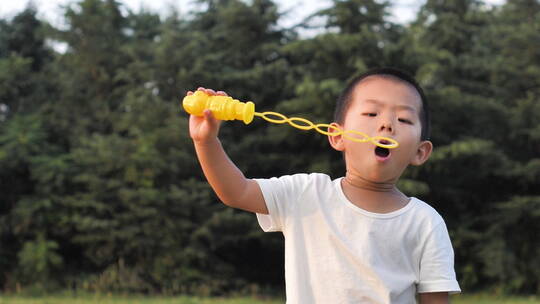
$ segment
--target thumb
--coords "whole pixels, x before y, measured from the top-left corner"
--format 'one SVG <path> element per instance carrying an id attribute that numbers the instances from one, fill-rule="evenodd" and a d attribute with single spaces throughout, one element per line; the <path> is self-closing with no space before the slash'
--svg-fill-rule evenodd
<path id="1" fill-rule="evenodd" d="M 215 128 L 218 124 L 219 126 L 219 122 L 215 117 L 211 110 L 207 109 L 203 112 L 205 119 L 209 125 L 213 128 Z"/>

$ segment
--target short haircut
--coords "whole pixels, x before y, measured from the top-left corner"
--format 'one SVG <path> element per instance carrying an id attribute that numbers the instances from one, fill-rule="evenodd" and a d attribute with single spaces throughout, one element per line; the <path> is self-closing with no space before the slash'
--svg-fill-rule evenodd
<path id="1" fill-rule="evenodd" d="M 375 76 L 385 78 L 389 78 L 409 84 L 415 88 L 421 98 L 422 107 L 419 116 L 421 127 L 421 140 L 429 140 L 431 131 L 430 113 L 427 99 L 422 89 L 415 79 L 408 73 L 398 69 L 386 67 L 384 68 L 378 68 L 370 70 L 352 79 L 341 93 L 337 101 L 334 116 L 334 121 L 342 124 L 351 101 L 353 92 L 357 85 L 370 76 Z"/>

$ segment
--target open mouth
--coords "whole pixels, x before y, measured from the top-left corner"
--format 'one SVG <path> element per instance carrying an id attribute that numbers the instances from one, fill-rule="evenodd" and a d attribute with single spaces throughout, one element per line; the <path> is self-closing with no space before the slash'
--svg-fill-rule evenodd
<path id="1" fill-rule="evenodd" d="M 377 146 L 375 149 L 375 154 L 380 157 L 385 158 L 386 158 L 390 155 L 390 151 L 388 148 L 384 148 Z M 378 142 L 382 144 L 390 144 L 390 142 L 385 140 L 382 140 Z"/>
<path id="2" fill-rule="evenodd" d="M 375 154 L 380 157 L 384 157 L 385 158 L 389 156 L 390 154 L 390 153 L 389 149 L 385 148 L 377 147 L 375 150 Z"/>

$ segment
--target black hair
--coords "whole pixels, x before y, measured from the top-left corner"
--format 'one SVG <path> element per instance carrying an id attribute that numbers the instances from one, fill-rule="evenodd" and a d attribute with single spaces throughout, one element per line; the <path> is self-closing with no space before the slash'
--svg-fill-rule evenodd
<path id="1" fill-rule="evenodd" d="M 361 81 L 370 76 L 374 76 L 389 77 L 406 83 L 413 86 L 420 95 L 422 106 L 419 116 L 421 124 L 421 140 L 428 140 L 430 137 L 431 127 L 429 106 L 423 90 L 414 78 L 408 73 L 398 69 L 389 67 L 382 68 L 373 69 L 353 78 L 342 91 L 337 101 L 334 116 L 334 122 L 343 123 L 346 111 L 347 111 L 351 101 L 353 92 L 356 87 Z"/>

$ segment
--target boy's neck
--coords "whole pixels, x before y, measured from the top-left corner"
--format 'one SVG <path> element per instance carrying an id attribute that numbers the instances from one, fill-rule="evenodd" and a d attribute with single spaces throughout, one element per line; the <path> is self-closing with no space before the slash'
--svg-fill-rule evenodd
<path id="1" fill-rule="evenodd" d="M 377 213 L 388 213 L 399 209 L 405 206 L 409 202 L 409 198 L 396 188 L 394 181 L 384 182 L 375 182 L 365 179 L 360 176 L 347 172 L 342 182 L 342 188 L 347 198 L 355 205 L 367 211 Z"/>

